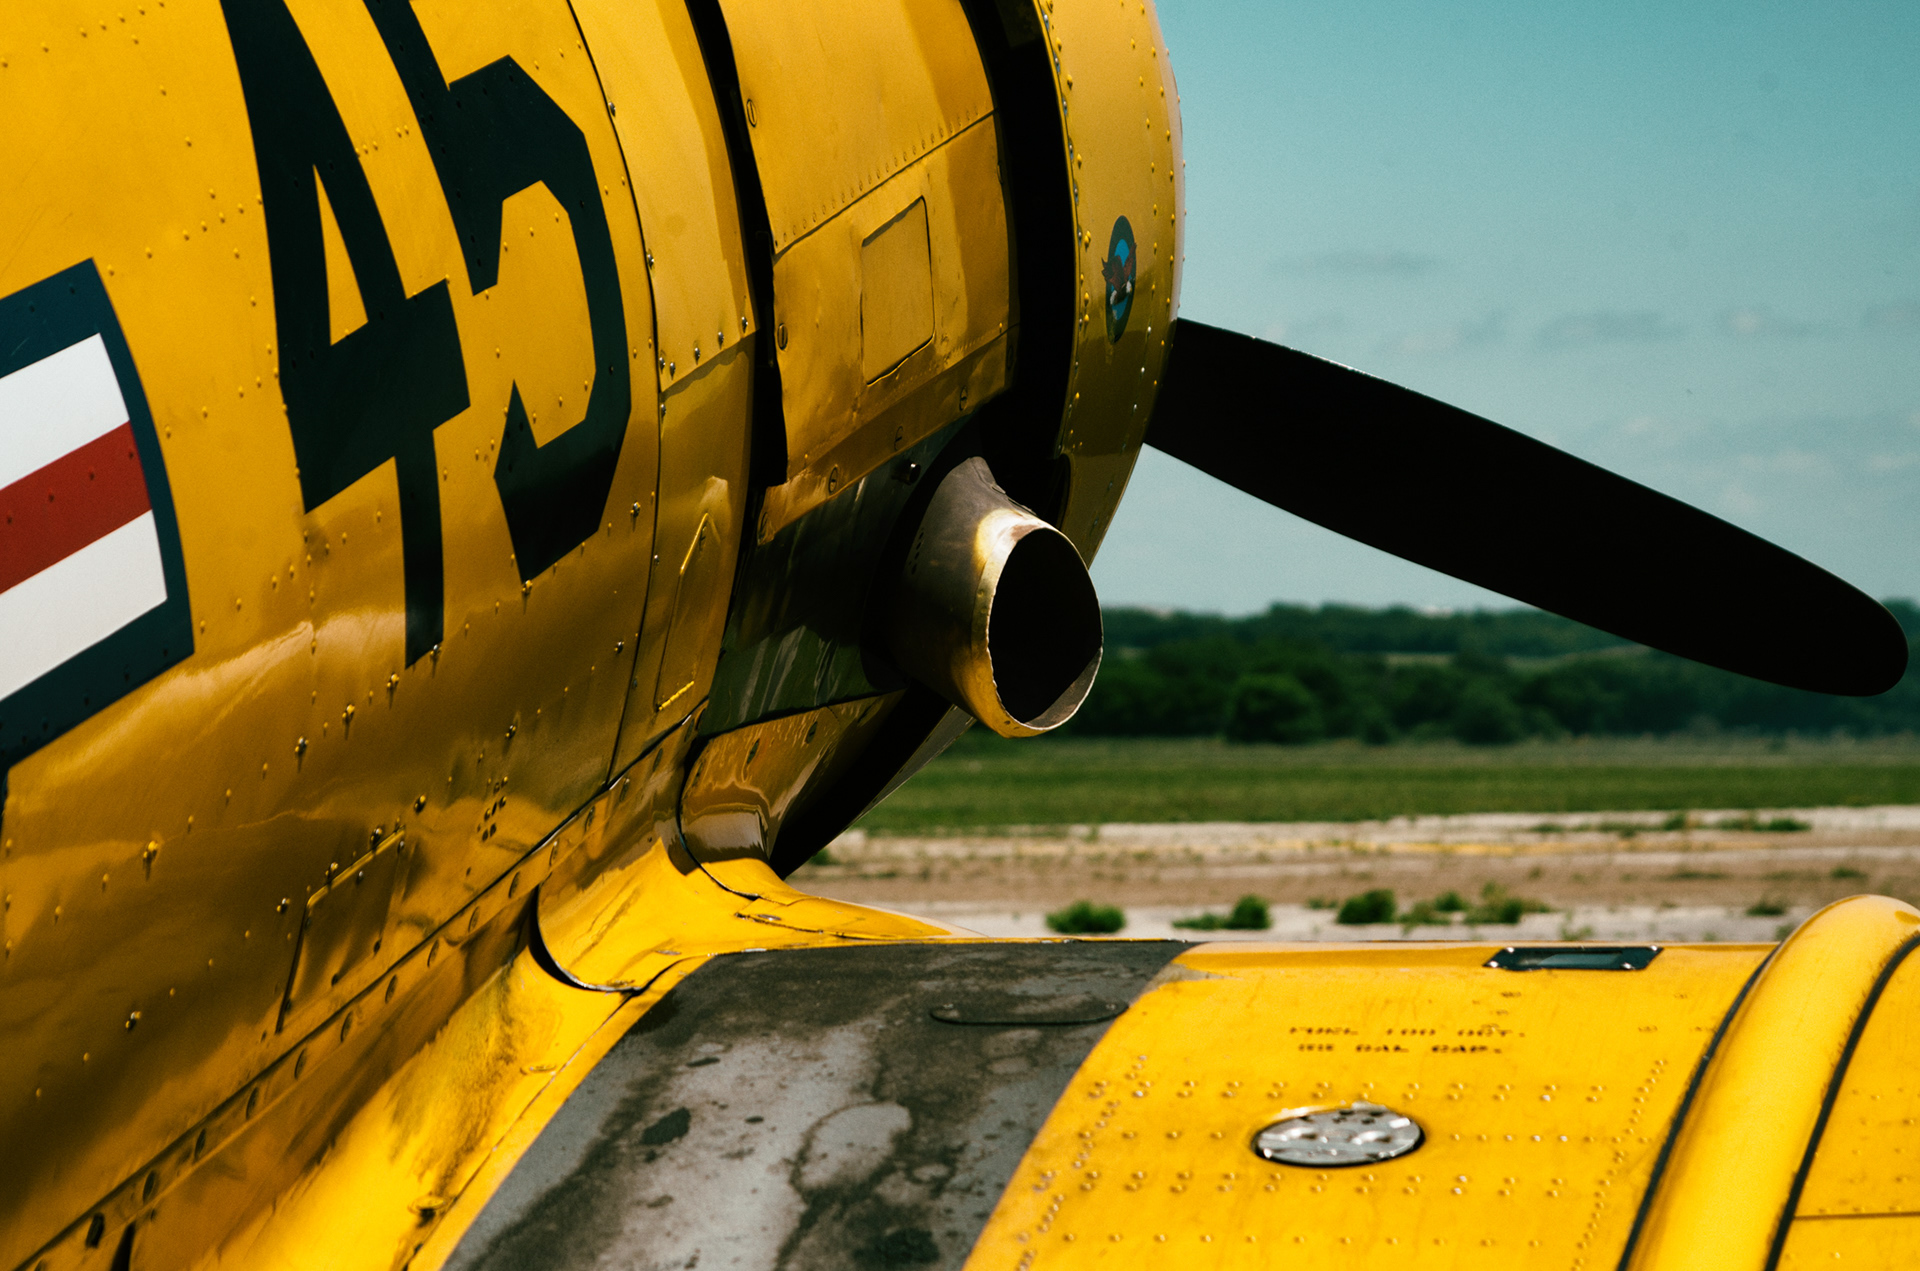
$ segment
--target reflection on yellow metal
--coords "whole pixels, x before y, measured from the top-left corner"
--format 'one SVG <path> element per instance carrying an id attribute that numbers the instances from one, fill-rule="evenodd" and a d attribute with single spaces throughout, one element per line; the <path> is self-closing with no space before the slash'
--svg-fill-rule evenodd
<path id="1" fill-rule="evenodd" d="M 591 903 L 543 902 L 538 919 L 543 938 L 560 966 L 579 982 L 613 988 L 642 988 L 683 956 L 741 951 L 829 946 L 852 940 L 886 940 L 962 936 L 969 934 L 940 924 L 800 893 L 783 883 L 760 860 L 742 857 L 704 868 L 671 841 L 653 840 L 640 846 L 610 872 L 618 888 L 603 888 Z"/>
<path id="2" fill-rule="evenodd" d="M 1920 1084 L 1920 963 L 1909 950 L 1893 971 L 1863 1027 L 1843 1073 L 1836 1075 L 1832 1103 L 1795 1211 L 1800 1219 L 1881 1214 L 1920 1214 Z"/>
<path id="3" fill-rule="evenodd" d="M 624 770 L 695 710 L 710 683 L 732 588 L 732 570 L 744 531 L 748 450 L 745 422 L 751 403 L 751 341 L 736 344 L 678 381 L 660 402 L 660 485 L 654 541 L 657 561 L 678 564 L 652 568 L 647 591 L 647 604 L 613 761 L 614 771 Z M 644 525 L 654 513 L 654 499 L 629 507 L 628 520 Z"/>
<path id="4" fill-rule="evenodd" d="M 707 865 L 745 855 L 766 860 L 784 822 L 812 794 L 828 786 L 860 752 L 897 703 L 898 695 L 843 703 L 750 725 L 713 738 L 696 759 L 681 798 L 680 826 L 692 857 Z"/>
<path id="5" fill-rule="evenodd" d="M 274 50 L 238 47 L 221 4 L 146 6 L 115 14 L 40 0 L 9 12 L 8 25 L 38 56 L 6 55 L 0 165 L 27 178 L 0 187 L 1 298 L 80 265 L 95 270 L 129 349 L 163 461 L 147 478 L 177 514 L 191 648 L 172 672 L 107 704 L 7 770 L 0 880 L 6 896 L 0 1036 L 0 1267 L 26 1259 L 263 1073 L 289 1059 L 303 1025 L 282 1019 L 307 902 L 401 825 L 408 853 L 385 904 L 354 905 L 356 963 L 338 983 L 295 987 L 324 1019 L 521 860 L 603 784 L 622 708 L 652 549 L 652 517 L 607 517 L 551 567 L 523 571 L 495 477 L 516 393 L 537 441 L 583 418 L 598 368 L 580 297 L 600 277 L 612 288 L 593 323 L 624 325 L 628 364 L 650 362 L 652 315 L 639 224 L 603 98 L 566 0 L 517 5 L 512 22 L 475 24 L 462 6 L 417 5 L 425 40 L 408 46 L 438 59 L 444 83 L 509 57 L 576 130 L 601 200 L 562 207 L 544 184 L 502 194 L 496 280 L 477 288 L 416 110 L 366 6 L 294 2 Z M 310 193 L 314 279 L 329 276 L 324 197 L 356 287 L 320 312 L 322 333 L 366 315 L 353 335 L 385 340 L 407 297 L 445 294 L 451 359 L 410 368 L 408 380 L 453 383 L 462 396 L 420 426 L 425 448 L 380 461 L 327 498 L 302 493 L 324 456 L 297 449 L 281 384 L 291 363 L 277 319 L 312 298 L 276 288 L 275 265 L 299 266 L 298 252 L 269 242 L 269 221 L 298 209 L 264 186 L 242 76 L 306 93 L 282 57 L 311 57 L 319 88 L 298 98 L 323 177 Z M 632 413 L 600 473 L 608 508 L 651 507 L 658 451 L 652 377 L 632 375 Z M 426 525 L 444 576 L 421 593 L 416 619 L 440 624 L 427 649 L 409 650 L 406 536 Z M 610 255 L 590 280 L 576 249 L 598 223 Z M 378 223 L 342 212 L 363 177 Z M 424 515 L 414 500 L 422 485 L 438 502 Z M 279 1 L 247 8 L 273 21 Z"/>
<path id="6" fill-rule="evenodd" d="M 1777 1266 L 1789 1268 L 1865 1267 L 1888 1271 L 1920 1265 L 1920 1216 L 1907 1214 L 1866 1218 L 1801 1219 L 1793 1222 Z"/>
<path id="7" fill-rule="evenodd" d="M 612 999 L 578 990 L 555 994 L 553 977 L 533 978 L 521 953 L 533 895 L 550 865 L 575 845 L 579 827 L 568 826 L 517 869 L 481 893 L 429 939 L 408 952 L 303 1034 L 291 1034 L 280 1056 L 155 1152 L 127 1161 L 117 1186 L 66 1215 L 69 1221 L 49 1232 L 34 1264 L 50 1271 L 95 1265 L 114 1250 L 101 1246 L 100 1233 L 137 1227 L 148 1265 L 181 1265 L 256 1226 L 325 1161 L 333 1135 L 362 1111 L 391 1077 L 423 1054 L 427 1072 L 444 1063 L 478 1062 L 488 1077 L 473 1073 L 476 1103 L 463 1112 L 493 1118 L 518 1095 L 505 1077 L 523 1043 L 540 1051 L 533 1065 L 564 1058 L 615 1007 Z M 454 1179 L 464 1157 L 485 1147 L 463 1128 L 452 1143 L 417 1143 L 419 1169 Z M 455 1028 L 459 1036 L 488 1038 L 477 1057 L 462 1045 L 430 1052 L 461 1011 L 476 1035 Z M 415 1098 L 415 1129 L 447 1124 Z M 509 1058 L 494 1062 L 487 1047 L 506 1047 Z M 474 999 L 489 983 L 498 991 L 492 1001 Z"/>
<path id="8" fill-rule="evenodd" d="M 668 984 L 635 999 L 567 987 L 552 979 L 524 949 L 461 1004 L 434 1038 L 397 1062 L 373 1090 L 352 1070 L 375 1052 L 337 1053 L 310 1064 L 303 1088 L 216 1156 L 139 1230 L 141 1252 L 153 1265 L 318 1268 L 337 1266 L 345 1249 L 368 1265 L 403 1265 L 444 1225 L 449 1209 L 471 1192 L 477 1175 L 522 1133 L 545 1122 L 533 1114 L 537 1101 L 564 1097 Z M 330 1097 L 346 1097 L 353 1114 L 336 1120 L 323 1112 Z M 328 1127 L 324 1140 L 291 1129 L 301 1120 Z M 298 1146 L 290 1159 L 277 1155 L 288 1138 Z"/>
<path id="9" fill-rule="evenodd" d="M 908 0 L 892 5 L 726 0 L 726 11 L 752 145 L 771 225 L 776 334 L 787 435 L 787 481 L 771 489 L 758 531 L 762 541 L 885 461 L 1006 388 L 1011 246 L 991 94 L 959 0 Z"/>
<path id="10" fill-rule="evenodd" d="M 690 957 L 677 962 L 655 977 L 646 990 L 617 999 L 621 1004 L 564 1060 L 556 1060 L 551 1079 L 541 1085 L 517 1117 L 505 1126 L 459 1192 L 448 1197 L 436 1223 L 413 1237 L 414 1251 L 409 1265 L 422 1271 L 441 1266 L 520 1157 L 597 1063 L 623 1035 L 677 984 L 703 964 L 703 957 Z M 582 1003 L 575 1008 L 578 1020 L 591 1022 L 593 1012 Z M 541 1065 L 523 1063 L 520 1069 L 532 1076 Z M 614 1000 L 603 994 L 594 994 L 604 1001 Z"/>
<path id="11" fill-rule="evenodd" d="M 1831 1265 L 1908 1266 L 1920 1263 L 1920 1148 L 1914 1130 L 1920 1119 L 1920 961 L 1912 956 L 1916 943 L 1909 938 L 1885 974 L 1884 985 L 1867 1018 L 1855 1025 L 1852 1051 L 1832 1080 L 1829 1106 L 1784 1243 L 1781 1266 Z"/>
<path id="12" fill-rule="evenodd" d="M 1177 88 L 1156 15 L 1148 4 L 1080 0 L 1039 0 L 1045 38 L 1052 51 L 1072 189 L 1076 280 L 1075 337 L 1060 448 L 1072 461 L 1071 495 L 1060 527 L 1091 561 L 1124 490 L 1148 424 L 1166 355 L 1169 330 L 1178 303 L 1184 208 Z M 1113 330 L 1111 285 L 1133 289 L 1121 330 Z"/>
<path id="13" fill-rule="evenodd" d="M 1206 945 L 1180 957 L 1099 1043 L 1027 1153 L 975 1249 L 968 1267 L 1068 1267 L 1116 1260 L 1130 1266 L 1415 1267 L 1439 1262 L 1480 1267 L 1611 1266 L 1618 1260 L 1688 1079 L 1724 1014 L 1767 950 L 1749 945 L 1666 949 L 1642 972 L 1502 971 L 1484 966 L 1500 946 L 1435 944 L 1402 946 Z M 1268 1163 L 1250 1150 L 1257 1131 L 1294 1110 L 1355 1101 L 1381 1103 L 1416 1120 L 1426 1140 L 1414 1153 L 1376 1166 L 1318 1169 Z"/>
<path id="14" fill-rule="evenodd" d="M 719 117 L 687 6 L 674 0 L 572 0 L 603 88 L 645 232 L 657 338 L 656 371 L 663 392 L 746 338 L 757 328 L 749 291 L 735 186 Z"/>
<path id="15" fill-rule="evenodd" d="M 1682 1125 L 1631 1265 L 1637 1269 L 1763 1266 L 1785 1216 L 1794 1180 L 1809 1149 L 1824 1099 L 1859 1015 L 1884 967 L 1900 948 L 1920 934 L 1920 913 L 1899 902 L 1874 896 L 1838 902 L 1813 916 L 1779 947 L 1735 1014 L 1701 1082 L 1701 1090 Z"/>

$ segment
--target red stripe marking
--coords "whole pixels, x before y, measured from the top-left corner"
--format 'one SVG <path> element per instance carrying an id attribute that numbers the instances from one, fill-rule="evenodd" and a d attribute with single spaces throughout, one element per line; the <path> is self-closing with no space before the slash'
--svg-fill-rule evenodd
<path id="1" fill-rule="evenodd" d="M 11 588 L 149 511 L 151 506 L 130 422 L 76 449 L 14 483 L 0 489 L 0 592 Z"/>

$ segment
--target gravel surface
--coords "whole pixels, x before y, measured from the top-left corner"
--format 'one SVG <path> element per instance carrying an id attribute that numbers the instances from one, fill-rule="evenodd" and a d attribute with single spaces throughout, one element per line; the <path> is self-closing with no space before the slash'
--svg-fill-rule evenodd
<path id="1" fill-rule="evenodd" d="M 1920 806 L 1694 813 L 1681 829 L 1658 813 L 1490 814 L 1354 823 L 1107 825 L 1056 832 L 900 837 L 848 833 L 831 845 L 827 863 L 809 863 L 793 880 L 809 891 L 941 919 L 994 936 L 1046 935 L 1045 913 L 1082 898 L 1124 909 L 1127 937 L 1314 940 L 1475 938 L 1489 940 L 1772 941 L 1824 903 L 1864 891 L 1920 900 Z M 1474 904 L 1490 889 L 1549 907 L 1513 925 L 1341 926 L 1328 906 L 1377 887 L 1392 890 L 1401 908 L 1451 892 Z M 1242 894 L 1258 895 L 1271 904 L 1272 928 L 1258 932 L 1189 931 L 1171 925 L 1205 911 L 1222 913 Z M 1803 824 L 1806 829 L 1752 829 L 1766 824 Z"/>

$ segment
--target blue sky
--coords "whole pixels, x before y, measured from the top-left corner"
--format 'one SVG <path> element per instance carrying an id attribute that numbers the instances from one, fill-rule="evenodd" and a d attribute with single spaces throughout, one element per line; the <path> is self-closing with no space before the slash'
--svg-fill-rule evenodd
<path id="1" fill-rule="evenodd" d="M 1417 0 L 1166 0 L 1160 10 L 1183 100 L 1189 201 L 1182 314 L 1331 357 L 1500 421 L 1712 511 L 1812 559 L 1879 596 L 1920 596 L 1920 167 L 1920 4 L 1558 0 L 1553 4 Z M 1276 600 L 1465 607 L 1508 601 L 1322 531 L 1148 451 L 1093 571 L 1104 601 L 1248 613 Z"/>

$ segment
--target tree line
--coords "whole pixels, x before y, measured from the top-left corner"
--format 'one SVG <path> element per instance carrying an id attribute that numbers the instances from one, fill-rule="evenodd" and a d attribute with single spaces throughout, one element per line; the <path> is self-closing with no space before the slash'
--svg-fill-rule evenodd
<path id="1" fill-rule="evenodd" d="M 1081 736 L 1223 736 L 1232 741 L 1296 744 L 1349 736 L 1370 743 L 1450 737 L 1469 744 L 1500 744 L 1536 736 L 1669 734 L 1687 731 L 1877 735 L 1920 730 L 1920 677 L 1913 669 L 1893 690 L 1871 699 L 1839 698 L 1769 685 L 1636 646 L 1576 622 L 1531 609 L 1430 614 L 1407 608 L 1274 606 L 1262 614 L 1239 618 L 1137 609 L 1105 610 L 1107 653 L 1094 689 L 1068 729 Z M 1920 633 L 1920 605 L 1889 601 L 1911 644 Z"/>

